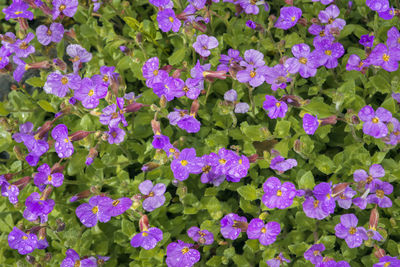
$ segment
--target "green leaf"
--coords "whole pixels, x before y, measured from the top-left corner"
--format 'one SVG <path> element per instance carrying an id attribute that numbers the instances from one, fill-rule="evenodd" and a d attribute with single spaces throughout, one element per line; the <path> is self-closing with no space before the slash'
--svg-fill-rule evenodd
<path id="1" fill-rule="evenodd" d="M 289 134 L 291 123 L 290 121 L 278 121 L 275 128 L 274 135 L 274 136 L 279 138 L 283 138 L 289 135 Z"/>
<path id="2" fill-rule="evenodd" d="M 125 17 L 123 18 L 125 22 L 126 22 L 129 27 L 136 31 L 138 31 L 140 27 L 140 23 L 134 18 L 130 17 Z"/>
<path id="3" fill-rule="evenodd" d="M 312 189 L 315 185 L 315 183 L 313 175 L 311 171 L 307 171 L 306 173 L 302 175 L 298 182 L 299 188 L 302 189 Z"/>
<path id="4" fill-rule="evenodd" d="M 38 103 L 40 107 L 44 110 L 48 112 L 56 113 L 56 110 L 54 108 L 48 101 L 44 100 L 39 100 Z"/>
<path id="5" fill-rule="evenodd" d="M 45 83 L 45 81 L 44 81 L 39 77 L 32 77 L 28 79 L 25 82 L 30 85 L 34 87 L 43 87 Z"/>
<path id="6" fill-rule="evenodd" d="M 334 171 L 335 167 L 335 165 L 333 161 L 328 157 L 325 155 L 319 155 L 316 160 L 315 162 L 315 166 L 322 172 L 328 175 L 329 174 L 330 174 Z"/>
<path id="7" fill-rule="evenodd" d="M 250 200 L 250 201 L 258 199 L 257 198 L 257 192 L 255 187 L 251 185 L 245 185 L 247 186 L 242 186 L 237 189 L 238 193 L 246 200 Z"/>
<path id="8" fill-rule="evenodd" d="M 272 137 L 272 136 L 268 129 L 268 128 L 255 125 L 253 125 L 249 126 L 247 122 L 243 122 L 242 124 L 241 122 L 240 128 L 243 134 L 244 134 L 252 141 L 262 141 L 273 138 Z"/>
<path id="9" fill-rule="evenodd" d="M 182 62 L 185 56 L 187 48 L 181 48 L 176 50 L 175 50 L 173 54 L 168 58 L 168 61 L 170 65 L 175 65 Z"/>
<path id="10" fill-rule="evenodd" d="M 221 266 L 222 262 L 222 257 L 220 256 L 213 256 L 211 259 L 206 262 L 207 267 L 208 266 L 217 267 Z"/>
<path id="11" fill-rule="evenodd" d="M 334 108 L 329 105 L 328 105 L 321 101 L 316 97 L 314 97 L 310 102 L 310 103 L 304 106 L 303 109 L 313 115 L 317 115 L 318 118 L 322 118 L 327 117 L 331 115 L 335 114 L 335 112 Z"/>
<path id="12" fill-rule="evenodd" d="M 7 116 L 9 113 L 6 108 L 5 105 L 5 103 L 1 102 L 0 103 L 0 116 Z"/>

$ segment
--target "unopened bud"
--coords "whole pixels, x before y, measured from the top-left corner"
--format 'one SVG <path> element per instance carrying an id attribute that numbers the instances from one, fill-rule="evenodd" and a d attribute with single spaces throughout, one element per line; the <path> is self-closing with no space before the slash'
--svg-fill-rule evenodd
<path id="1" fill-rule="evenodd" d="M 32 178 L 31 176 L 26 176 L 13 183 L 13 185 L 17 186 L 20 191 L 27 185 Z"/>
<path id="2" fill-rule="evenodd" d="M 56 59 L 53 59 L 53 66 L 54 66 L 60 70 L 64 72 L 67 70 L 67 64 L 62 60 L 58 58 L 54 58 Z"/>
<path id="3" fill-rule="evenodd" d="M 65 35 L 73 39 L 76 39 L 76 34 L 73 28 L 70 28 L 70 30 L 64 32 Z"/>
<path id="4" fill-rule="evenodd" d="M 331 195 L 336 196 L 342 194 L 346 189 L 348 187 L 349 183 L 339 183 L 341 184 L 337 184 L 333 189 L 333 194 Z"/>
<path id="5" fill-rule="evenodd" d="M 172 70 L 173 66 L 171 65 L 166 65 L 162 67 L 161 70 L 163 70 L 167 72 L 170 72 Z"/>
<path id="6" fill-rule="evenodd" d="M 175 78 L 180 78 L 180 77 L 182 70 L 183 69 L 177 69 L 173 72 L 172 77 Z"/>
<path id="7" fill-rule="evenodd" d="M 193 28 L 194 28 L 204 33 L 207 31 L 207 26 L 203 23 L 198 21 L 194 21 L 192 22 Z"/>
<path id="8" fill-rule="evenodd" d="M 190 115 L 195 114 L 197 114 L 199 107 L 200 106 L 198 101 L 197 99 L 193 101 L 191 107 L 190 111 Z"/>
<path id="9" fill-rule="evenodd" d="M 154 134 L 157 135 L 161 134 L 161 132 L 160 123 L 157 121 L 153 119 L 151 122 L 152 129 Z"/>
<path id="10" fill-rule="evenodd" d="M 153 162 L 149 162 L 149 163 L 144 164 L 141 169 L 144 172 L 150 171 L 159 167 L 160 165 L 157 163 Z"/>
<path id="11" fill-rule="evenodd" d="M 27 19 L 23 18 L 18 18 L 19 25 L 21 30 L 25 31 L 29 29 L 29 25 L 28 24 Z"/>
<path id="12" fill-rule="evenodd" d="M 302 142 L 298 139 L 296 139 L 293 146 L 294 151 L 298 153 L 301 153 L 302 147 Z"/>
<path id="13" fill-rule="evenodd" d="M 352 117 L 352 123 L 356 125 L 360 123 L 360 118 L 359 120 L 358 116 L 354 115 Z"/>
<path id="14" fill-rule="evenodd" d="M 34 256 L 28 255 L 26 257 L 26 261 L 31 264 L 34 264 L 36 261 Z"/>
<path id="15" fill-rule="evenodd" d="M 300 107 L 302 106 L 304 101 L 301 97 L 293 95 L 285 95 L 279 100 L 282 101 L 283 101 L 288 104 L 296 107 Z"/>
<path id="16" fill-rule="evenodd" d="M 57 227 L 56 231 L 59 232 L 63 231 L 65 228 L 65 223 L 60 219 L 58 218 L 56 219 Z"/>
<path id="17" fill-rule="evenodd" d="M 141 231 L 147 231 L 149 226 L 149 221 L 147 215 L 142 215 L 139 221 L 140 232 Z"/>
<path id="18" fill-rule="evenodd" d="M 143 37 L 142 39 L 142 35 L 143 34 L 139 33 L 136 35 L 136 42 L 140 44 L 142 43 L 142 41 Z"/>
<path id="19" fill-rule="evenodd" d="M 146 105 L 139 103 L 135 102 L 130 104 L 124 108 L 124 112 L 136 112 L 141 109 L 141 108 Z"/>
<path id="20" fill-rule="evenodd" d="M 371 210 L 371 212 L 369 222 L 369 229 L 371 229 L 376 230 L 377 228 L 379 217 L 379 213 L 377 209 L 377 207 L 375 207 L 375 208 Z"/>
<path id="21" fill-rule="evenodd" d="M 49 262 L 51 260 L 52 256 L 53 255 L 49 252 L 47 252 L 44 257 L 43 259 L 45 262 Z"/>
<path id="22" fill-rule="evenodd" d="M 78 141 L 83 139 L 87 137 L 90 134 L 95 132 L 91 131 L 82 131 L 82 130 L 71 134 L 69 137 L 71 141 Z"/>
<path id="23" fill-rule="evenodd" d="M 39 139 L 42 139 L 50 130 L 51 129 L 54 122 L 53 120 L 51 121 L 46 121 L 43 125 L 38 131 L 35 136 L 36 137 Z"/>
<path id="24" fill-rule="evenodd" d="M 165 96 L 166 95 L 162 95 L 162 97 L 160 99 L 160 106 L 161 108 L 165 108 L 168 101 L 167 100 Z"/>
<path id="25" fill-rule="evenodd" d="M 305 18 L 299 18 L 297 23 L 305 27 L 307 26 L 307 19 Z"/>
<path id="26" fill-rule="evenodd" d="M 309 21 L 313 24 L 319 24 L 320 22 L 318 18 L 313 18 Z"/>
<path id="27" fill-rule="evenodd" d="M 44 190 L 41 195 L 41 199 L 40 197 L 41 200 L 45 200 L 49 197 L 51 193 L 53 188 L 51 186 L 47 186 Z"/>
<path id="28" fill-rule="evenodd" d="M 81 199 L 86 198 L 92 193 L 91 190 L 87 190 L 83 191 L 77 194 L 70 198 L 69 202 L 74 202 Z"/>
<path id="29" fill-rule="evenodd" d="M 254 154 L 252 155 L 247 157 L 250 163 L 255 163 L 256 162 L 258 158 L 258 154 Z"/>
<path id="30" fill-rule="evenodd" d="M 58 163 L 56 163 L 52 166 L 51 171 L 51 173 L 62 173 L 65 167 L 65 166 Z"/>
<path id="31" fill-rule="evenodd" d="M 285 0 L 285 3 L 288 5 L 293 5 L 293 0 Z"/>
<path id="32" fill-rule="evenodd" d="M 25 158 L 20 148 L 21 147 L 15 146 L 14 145 L 13 150 L 18 160 L 23 161 L 24 161 L 24 157 Z"/>
<path id="33" fill-rule="evenodd" d="M 385 250 L 383 250 L 383 249 L 379 247 L 375 244 L 374 249 L 375 247 L 374 256 L 379 259 L 387 255 L 386 254 Z"/>

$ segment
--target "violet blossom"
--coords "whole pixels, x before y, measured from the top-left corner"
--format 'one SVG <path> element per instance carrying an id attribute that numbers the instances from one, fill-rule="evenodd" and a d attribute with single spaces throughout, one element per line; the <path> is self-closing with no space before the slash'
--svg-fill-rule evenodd
<path id="1" fill-rule="evenodd" d="M 275 242 L 278 235 L 280 234 L 281 230 L 280 224 L 276 222 L 271 221 L 266 224 L 260 219 L 258 218 L 253 218 L 248 225 L 247 231 L 247 235 L 249 239 L 259 239 L 259 241 L 262 245 L 267 246 Z"/>
<path id="2" fill-rule="evenodd" d="M 211 36 L 208 36 L 204 34 L 197 36 L 196 41 L 197 42 L 193 43 L 193 47 L 197 53 L 201 55 L 203 57 L 207 57 L 211 54 L 210 49 L 212 49 L 218 47 L 218 41 L 215 37 Z"/>
<path id="3" fill-rule="evenodd" d="M 368 240 L 368 236 L 366 230 L 362 227 L 357 227 L 358 221 L 357 217 L 353 214 L 345 214 L 340 217 L 340 223 L 335 226 L 335 235 L 339 238 L 345 239 L 346 242 L 349 247 L 350 248 L 360 247 L 363 242 L 363 240 Z"/>
<path id="4" fill-rule="evenodd" d="M 284 209 L 289 207 L 292 205 L 294 197 L 296 197 L 296 189 L 293 183 L 287 182 L 282 183 L 278 178 L 274 177 L 269 177 L 263 185 L 264 194 L 262 198 L 262 203 L 270 209 L 276 208 L 280 209 Z"/>
<path id="5" fill-rule="evenodd" d="M 188 236 L 194 241 L 204 245 L 211 245 L 214 241 L 214 235 L 210 232 L 207 230 L 201 230 L 200 228 L 193 226 L 187 230 L 187 232 Z"/>
<path id="6" fill-rule="evenodd" d="M 38 40 L 41 44 L 46 46 L 52 42 L 57 43 L 58 43 L 62 40 L 64 33 L 64 28 L 62 24 L 58 23 L 52 23 L 49 28 L 45 25 L 40 25 L 36 30 L 36 35 Z"/>
<path id="7" fill-rule="evenodd" d="M 159 242 L 163 239 L 163 233 L 159 228 L 154 227 L 147 229 L 143 229 L 143 231 L 133 236 L 130 243 L 132 247 L 141 247 L 147 250 L 153 249 L 157 244 Z"/>
<path id="8" fill-rule="evenodd" d="M 376 113 L 370 105 L 364 107 L 359 111 L 358 115 L 360 119 L 364 122 L 363 127 L 363 132 L 368 135 L 370 135 L 376 138 L 380 138 L 385 137 L 388 133 L 388 129 L 385 123 L 390 121 L 392 118 L 392 114 L 387 110 L 381 107 L 377 108 Z"/>
<path id="9" fill-rule="evenodd" d="M 166 186 L 162 183 L 158 183 L 154 187 L 152 181 L 148 180 L 146 180 L 139 184 L 139 189 L 142 194 L 144 199 L 142 205 L 143 209 L 149 212 L 150 212 L 163 205 L 165 201 L 165 197 L 164 194 L 166 190 Z"/>
<path id="10" fill-rule="evenodd" d="M 275 97 L 270 95 L 266 95 L 265 97 L 266 99 L 263 103 L 263 107 L 267 112 L 268 110 L 268 115 L 271 119 L 275 119 L 279 117 L 282 118 L 284 118 L 286 113 L 288 109 L 288 107 L 286 103 L 282 101 L 278 101 Z"/>
<path id="11" fill-rule="evenodd" d="M 282 7 L 280 10 L 280 15 L 276 23 L 275 22 L 275 27 L 278 28 L 286 30 L 296 25 L 297 21 L 298 21 L 302 14 L 302 10 L 299 8 L 292 6 L 288 7 Z"/>

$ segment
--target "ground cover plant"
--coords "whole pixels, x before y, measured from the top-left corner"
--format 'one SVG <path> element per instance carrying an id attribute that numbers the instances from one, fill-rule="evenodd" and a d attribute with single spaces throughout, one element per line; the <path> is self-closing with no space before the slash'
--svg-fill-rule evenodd
<path id="1" fill-rule="evenodd" d="M 295 0 L 223 0 L 149 0 L 128 1 L 114 0 L 79 1 L 75 0 L 0 0 L 0 72 L 0 182 L 1 188 L 0 209 L 0 266 L 259 266 L 400 266 L 400 184 L 399 144 L 400 62 L 399 1 L 377 0 Z"/>

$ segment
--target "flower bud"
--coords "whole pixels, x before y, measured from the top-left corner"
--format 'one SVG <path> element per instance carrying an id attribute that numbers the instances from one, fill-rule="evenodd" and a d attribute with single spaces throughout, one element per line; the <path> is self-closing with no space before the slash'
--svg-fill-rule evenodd
<path id="1" fill-rule="evenodd" d="M 126 112 L 136 112 L 140 110 L 143 106 L 145 106 L 144 104 L 135 102 L 131 104 L 130 104 L 123 109 L 125 113 Z"/>
<path id="2" fill-rule="evenodd" d="M 45 262 L 49 262 L 51 260 L 52 256 L 53 255 L 49 252 L 47 252 L 44 257 L 43 259 Z"/>
<path id="3" fill-rule="evenodd" d="M 371 212 L 369 222 L 369 229 L 371 229 L 376 230 L 377 228 L 379 217 L 379 211 L 378 213 L 377 208 L 375 205 L 375 208 L 371 210 Z"/>
<path id="4" fill-rule="evenodd" d="M 58 163 L 56 163 L 52 166 L 51 171 L 51 173 L 62 173 L 65 167 L 65 166 Z"/>
<path id="5" fill-rule="evenodd" d="M 305 27 L 307 26 L 307 22 L 308 23 L 306 18 L 299 18 L 298 23 L 299 24 Z"/>
<path id="6" fill-rule="evenodd" d="M 204 33 L 207 31 L 207 26 L 203 23 L 198 21 L 194 21 L 192 22 L 193 28 L 194 28 Z"/>
<path id="7" fill-rule="evenodd" d="M 34 256 L 28 255 L 26 257 L 26 261 L 31 264 L 34 264 L 36 261 Z"/>
<path id="8" fill-rule="evenodd" d="M 86 198 L 92 193 L 91 190 L 87 190 L 83 191 L 77 194 L 70 198 L 69 202 L 74 202 L 81 199 Z"/>
<path id="9" fill-rule="evenodd" d="M 64 34 L 69 37 L 73 39 L 76 39 L 76 34 L 73 28 L 69 28 L 71 29 L 69 31 L 65 31 Z"/>
<path id="10" fill-rule="evenodd" d="M 142 39 L 142 35 L 139 31 L 139 33 L 137 33 L 135 38 L 137 43 L 140 44 L 142 43 L 143 37 Z"/>
<path id="11" fill-rule="evenodd" d="M 387 255 L 386 254 L 385 250 L 383 250 L 383 249 L 379 247 L 375 244 L 374 249 L 375 247 L 374 256 L 379 259 Z"/>
<path id="12" fill-rule="evenodd" d="M 180 78 L 180 77 L 182 70 L 183 69 L 177 69 L 173 72 L 172 77 L 175 78 Z"/>
<path id="13" fill-rule="evenodd" d="M 285 0 L 285 3 L 288 5 L 293 5 L 293 0 Z"/>
<path id="14" fill-rule="evenodd" d="M 21 147 L 15 146 L 14 145 L 13 150 L 18 160 L 23 161 L 24 161 L 24 157 L 25 158 L 20 148 Z"/>
<path id="15" fill-rule="evenodd" d="M 226 71 L 203 71 L 203 77 L 205 77 L 207 79 L 213 79 L 211 78 L 219 79 L 223 80 L 226 79 L 227 75 L 226 76 Z"/>
<path id="16" fill-rule="evenodd" d="M 357 125 L 358 124 L 360 123 L 360 120 L 357 115 L 353 115 L 351 119 L 353 124 Z"/>
<path id="17" fill-rule="evenodd" d="M 289 105 L 295 106 L 296 107 L 300 107 L 304 104 L 304 100 L 301 97 L 293 95 L 285 95 L 279 100 L 282 101 L 283 101 Z"/>
<path id="18" fill-rule="evenodd" d="M 91 131 L 82 131 L 82 130 L 71 134 L 69 137 L 71 141 L 78 141 L 83 139 L 87 137 L 90 134 L 95 132 Z"/>
<path id="19" fill-rule="evenodd" d="M 167 100 L 165 96 L 166 95 L 162 95 L 162 97 L 160 99 L 160 106 L 161 108 L 165 108 L 168 101 Z"/>
<path id="20" fill-rule="evenodd" d="M 142 215 L 139 221 L 140 232 L 141 231 L 147 231 L 149 226 L 149 221 L 147 215 Z"/>
<path id="21" fill-rule="evenodd" d="M 319 24 L 320 22 L 318 18 L 313 18 L 309 21 L 313 24 Z"/>
<path id="22" fill-rule="evenodd" d="M 42 139 L 49 131 L 51 129 L 54 122 L 54 120 L 50 121 L 46 121 L 38 131 L 35 136 L 36 139 Z"/>
<path id="23" fill-rule="evenodd" d="M 170 72 L 172 70 L 173 66 L 171 65 L 166 65 L 162 67 L 161 70 L 163 70 L 167 72 Z"/>
<path id="24" fill-rule="evenodd" d="M 64 230 L 65 228 L 65 224 L 61 219 L 57 218 L 56 220 L 57 226 L 56 232 L 60 232 Z"/>
<path id="25" fill-rule="evenodd" d="M 54 58 L 56 59 L 53 59 L 53 66 L 64 72 L 67 70 L 67 64 L 62 60 L 58 58 Z"/>
<path id="26" fill-rule="evenodd" d="M 31 176 L 26 176 L 13 183 L 13 185 L 16 185 L 20 191 L 29 183 L 32 178 Z"/>
<path id="27" fill-rule="evenodd" d="M 29 69 L 47 69 L 51 67 L 51 65 L 49 61 L 43 61 L 39 62 L 29 63 L 27 67 Z"/>
<path id="28" fill-rule="evenodd" d="M 25 31 L 29 29 L 29 25 L 28 24 L 27 19 L 23 18 L 18 18 L 18 20 L 20 27 L 21 30 Z"/>
<path id="29" fill-rule="evenodd" d="M 248 156 L 248 159 L 250 163 L 255 163 L 256 162 L 258 158 L 258 154 L 254 154 L 250 156 Z"/>
<path id="30" fill-rule="evenodd" d="M 199 103 L 197 99 L 193 101 L 191 107 L 190 111 L 190 115 L 194 114 L 194 117 L 197 113 L 199 108 Z"/>
<path id="31" fill-rule="evenodd" d="M 339 183 L 341 184 L 337 184 L 333 189 L 333 193 L 332 196 L 336 196 L 342 194 L 345 190 L 348 187 L 349 183 Z"/>
<path id="32" fill-rule="evenodd" d="M 160 165 L 157 163 L 153 162 L 149 162 L 149 163 L 144 164 L 141 169 L 144 172 L 150 171 L 159 167 Z"/>
<path id="33" fill-rule="evenodd" d="M 47 199 L 50 195 L 52 191 L 52 187 L 51 186 L 47 186 L 44 190 L 41 195 L 41 198 L 39 199 L 43 200 L 47 200 Z"/>

